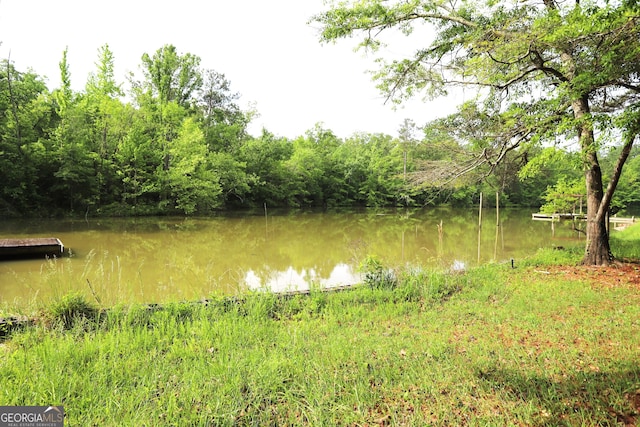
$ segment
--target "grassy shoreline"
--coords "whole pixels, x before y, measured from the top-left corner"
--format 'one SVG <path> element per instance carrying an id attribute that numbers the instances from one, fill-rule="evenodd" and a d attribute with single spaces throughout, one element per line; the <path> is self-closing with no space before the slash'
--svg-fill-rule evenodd
<path id="1" fill-rule="evenodd" d="M 175 303 L 156 311 L 140 305 L 114 307 L 98 316 L 89 303 L 85 310 L 65 312 L 65 307 L 82 308 L 82 301 L 76 300 L 47 308 L 40 321 L 0 342 L 0 405 L 64 405 L 68 425 L 526 425 L 632 425 L 640 420 L 640 288 L 621 279 L 616 286 L 606 286 L 587 277 L 573 278 L 552 266 L 577 264 L 581 251 L 545 251 L 516 265 L 486 265 L 458 275 L 432 271 L 409 272 L 393 283 L 379 282 L 334 294 L 318 292 L 284 298 L 269 294 L 248 294 L 242 302 L 220 299 L 206 305 Z M 635 227 L 614 243 L 635 250 L 640 230 Z"/>

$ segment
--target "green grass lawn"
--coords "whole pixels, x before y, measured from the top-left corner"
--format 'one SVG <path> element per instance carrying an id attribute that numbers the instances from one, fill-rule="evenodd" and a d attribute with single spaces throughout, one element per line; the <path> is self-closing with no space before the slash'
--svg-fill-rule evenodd
<path id="1" fill-rule="evenodd" d="M 64 405 L 67 425 L 150 425 L 278 425 L 368 425 L 569 426 L 632 425 L 640 422 L 640 288 L 623 280 L 613 287 L 567 275 L 552 264 L 576 265 L 581 251 L 545 251 L 511 269 L 511 265 L 489 265 L 458 274 L 423 271 L 397 272 L 397 282 L 369 283 L 349 291 L 283 297 L 256 293 L 239 299 L 213 299 L 208 305 L 175 303 L 156 310 L 142 306 L 116 307 L 102 313 L 80 298 L 70 296 L 45 309 L 36 325 L 13 333 L 0 344 L 0 405 Z"/>
<path id="2" fill-rule="evenodd" d="M 622 232 L 613 232 L 611 236 L 611 244 L 614 249 L 614 253 L 619 257 L 634 260 L 640 260 L 640 222 L 627 228 Z"/>

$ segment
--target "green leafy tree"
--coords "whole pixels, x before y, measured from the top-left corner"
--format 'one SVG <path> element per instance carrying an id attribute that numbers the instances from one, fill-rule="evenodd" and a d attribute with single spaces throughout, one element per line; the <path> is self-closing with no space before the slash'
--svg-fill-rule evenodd
<path id="1" fill-rule="evenodd" d="M 167 178 L 175 208 L 182 211 L 186 214 L 192 214 L 196 212 L 206 213 L 222 205 L 222 189 L 219 182 L 219 178 L 210 166 L 208 150 L 203 134 L 197 123 L 192 118 L 188 118 L 183 121 L 177 137 L 171 143 L 170 152 L 172 160 L 172 166 L 167 172 Z"/>
<path id="2" fill-rule="evenodd" d="M 321 180 L 323 175 L 323 160 L 320 153 L 316 152 L 308 140 L 303 137 L 300 137 L 292 142 L 293 146 L 293 152 L 290 158 L 284 163 L 289 177 L 287 184 L 287 190 L 290 194 L 289 198 L 296 206 L 313 205 L 320 204 L 324 197 Z"/>
<path id="3" fill-rule="evenodd" d="M 97 69 L 96 73 L 91 73 L 86 84 L 86 94 L 101 97 L 108 97 L 111 99 L 123 96 L 124 94 L 120 84 L 118 84 L 115 78 L 115 60 L 113 52 L 110 49 L 108 43 L 99 48 L 98 53 L 98 60 L 95 64 Z"/>
<path id="4" fill-rule="evenodd" d="M 205 70 L 203 82 L 198 94 L 197 103 L 202 115 L 202 122 L 205 138 L 211 150 L 231 152 L 237 149 L 240 143 L 246 136 L 246 128 L 249 122 L 249 118 L 236 103 L 240 96 L 239 94 L 231 91 L 231 84 L 224 75 L 213 70 Z"/>
<path id="5" fill-rule="evenodd" d="M 263 129 L 262 135 L 258 138 L 252 138 L 243 143 L 238 152 L 238 160 L 246 164 L 246 172 L 254 183 L 251 190 L 250 201 L 253 205 L 261 206 L 265 203 L 271 206 L 285 206 L 290 204 L 291 193 L 286 189 L 290 176 L 285 164 L 291 157 L 293 153 L 293 145 L 285 138 L 278 137 Z"/>
<path id="6" fill-rule="evenodd" d="M 343 188 L 344 182 L 344 171 L 342 165 L 334 155 L 339 148 L 344 142 L 339 138 L 330 130 L 325 128 L 320 124 L 316 124 L 312 129 L 306 132 L 306 140 L 309 141 L 315 152 L 319 154 L 321 163 L 319 167 L 322 171 L 319 181 L 321 192 L 315 202 L 324 206 L 338 206 L 347 204 Z"/>
<path id="7" fill-rule="evenodd" d="M 246 163 L 235 159 L 242 144 L 248 137 L 246 129 L 250 119 L 250 114 L 245 114 L 236 103 L 241 95 L 231 90 L 231 82 L 221 73 L 211 69 L 203 71 L 203 83 L 199 90 L 196 101 L 198 109 L 199 121 L 209 152 L 209 158 L 212 170 L 217 174 L 222 189 L 225 206 L 242 205 L 251 189 L 257 182 L 254 178 L 246 173 Z"/>
<path id="8" fill-rule="evenodd" d="M 162 163 L 162 153 L 156 149 L 153 139 L 153 133 L 149 131 L 149 126 L 145 123 L 144 116 L 137 111 L 124 137 L 119 141 L 115 156 L 116 169 L 121 188 L 116 192 L 121 196 L 120 204 L 125 207 L 125 212 L 137 215 L 160 213 L 157 206 L 161 189 L 159 179 L 156 173 L 158 165 Z"/>
<path id="9" fill-rule="evenodd" d="M 343 182 L 342 171 L 339 164 L 333 154 L 342 142 L 332 131 L 324 128 L 319 123 L 313 128 L 307 131 L 305 136 L 301 136 L 293 141 L 293 153 L 290 159 L 285 163 L 291 177 L 288 186 L 296 205 L 333 206 L 344 204 L 344 200 L 340 193 Z"/>
<path id="10" fill-rule="evenodd" d="M 612 202 L 612 214 L 622 211 L 630 210 L 636 213 L 640 207 L 640 150 L 636 147 L 630 152 L 629 159 L 621 175 L 615 197 Z M 620 149 L 616 147 L 603 155 L 603 163 L 606 170 L 613 170 L 613 166 L 618 158 Z"/>
<path id="11" fill-rule="evenodd" d="M 561 2 L 555 0 L 499 2 L 477 0 L 458 3 L 417 0 L 398 1 L 362 0 L 361 1 L 332 3 L 331 9 L 313 18 L 322 25 L 322 39 L 328 41 L 362 34 L 360 46 L 376 50 L 382 43 L 380 39 L 389 29 L 398 29 L 409 37 L 418 27 L 428 27 L 431 39 L 410 58 L 383 62 L 375 76 L 379 87 L 389 98 L 400 101 L 421 93 L 431 96 L 444 95 L 451 86 L 475 86 L 482 89 L 475 109 L 482 114 L 471 120 L 469 128 L 482 131 L 476 135 L 469 131 L 464 137 L 476 136 L 474 141 L 467 141 L 476 151 L 476 161 L 460 169 L 452 167 L 456 174 L 469 166 L 486 168 L 490 171 L 510 153 L 541 141 L 561 139 L 576 141 L 582 156 L 587 198 L 587 239 L 584 264 L 608 264 L 612 261 L 606 224 L 606 217 L 624 164 L 640 129 L 640 43 L 639 9 L 630 3 L 589 1 Z M 621 131 L 623 147 L 606 189 L 603 182 L 595 131 L 601 128 L 615 127 Z M 479 119 L 487 126 L 476 128 Z"/>
<path id="12" fill-rule="evenodd" d="M 247 174 L 247 167 L 246 163 L 236 159 L 233 154 L 226 152 L 209 152 L 209 159 L 211 168 L 219 178 L 219 183 L 223 193 L 223 202 L 225 206 L 242 206 L 247 198 L 250 194 L 253 187 L 259 183 L 255 175 Z"/>
<path id="13" fill-rule="evenodd" d="M 53 92 L 53 97 L 57 103 L 58 113 L 62 118 L 66 115 L 66 110 L 72 101 L 73 93 L 71 87 L 71 78 L 68 61 L 68 47 L 63 52 L 61 61 L 59 62 L 59 66 L 61 82 L 61 87 L 57 89 Z"/>
<path id="14" fill-rule="evenodd" d="M 153 188 L 159 189 L 159 209 L 172 209 L 172 199 L 175 195 L 176 188 L 173 174 L 171 170 L 175 153 L 172 147 L 181 129 L 184 120 L 196 113 L 195 107 L 197 94 L 202 85 L 202 75 L 199 68 L 200 58 L 189 53 L 179 54 L 173 45 L 166 45 L 156 51 L 152 56 L 147 53 L 143 54 L 141 68 L 145 79 L 141 81 L 130 80 L 132 85 L 132 92 L 141 113 L 148 133 L 155 150 L 159 151 L 162 159 L 156 170 L 155 174 L 157 181 Z"/>
<path id="15" fill-rule="evenodd" d="M 399 137 L 399 143 L 402 149 L 403 163 L 403 177 L 404 189 L 401 198 L 404 202 L 405 205 L 409 205 L 413 200 L 411 187 L 407 185 L 408 183 L 408 175 L 407 175 L 411 168 L 410 163 L 410 156 L 414 153 L 417 142 L 415 135 L 417 128 L 415 122 L 409 119 L 405 119 L 400 127 L 398 131 Z"/>
<path id="16" fill-rule="evenodd" d="M 518 170 L 519 191 L 512 198 L 517 204 L 528 206 L 539 206 L 543 203 L 548 202 L 548 188 L 557 186 L 560 181 L 567 182 L 583 182 L 581 167 L 582 162 L 579 153 L 571 152 L 552 146 L 553 147 L 535 148 L 530 151 L 531 159 L 527 161 L 525 165 Z M 583 184 L 581 190 L 573 190 L 570 194 L 585 194 L 585 189 Z"/>
<path id="17" fill-rule="evenodd" d="M 119 143 L 125 136 L 132 121 L 133 109 L 121 102 L 119 98 L 124 94 L 120 85 L 115 81 L 114 64 L 114 57 L 108 45 L 104 45 L 98 51 L 98 60 L 96 64 L 96 72 L 90 75 L 87 82 L 84 95 L 78 104 L 84 110 L 87 117 L 89 133 L 89 138 L 86 142 L 88 147 L 96 156 L 95 168 L 100 194 L 97 205 L 113 203 L 118 201 L 121 188 L 117 171 L 115 155 Z"/>
<path id="18" fill-rule="evenodd" d="M 391 136 L 382 134 L 370 134 L 360 133 L 346 139 L 345 143 L 338 148 L 338 156 L 342 160 L 345 173 L 345 182 L 349 189 L 349 195 L 356 203 L 371 206 L 378 206 L 402 204 L 403 172 L 403 154 L 402 147 L 396 143 Z"/>
<path id="19" fill-rule="evenodd" d="M 367 168 L 362 146 L 360 139 L 355 137 L 348 138 L 336 149 L 332 155 L 332 159 L 335 161 L 342 173 L 341 177 L 342 181 L 340 188 L 340 196 L 347 204 L 358 204 L 363 205 L 366 203 L 359 190 L 367 178 Z"/>
<path id="20" fill-rule="evenodd" d="M 61 83 L 61 87 L 52 92 L 59 118 L 58 124 L 51 132 L 51 150 L 53 158 L 54 170 L 50 190 L 55 202 L 59 207 L 68 209 L 72 212 L 80 210 L 87 212 L 91 205 L 95 205 L 99 199 L 99 183 L 95 172 L 98 159 L 97 154 L 87 142 L 91 140 L 90 129 L 87 111 L 81 104 L 81 97 L 74 94 L 71 88 L 71 78 L 67 56 L 68 52 L 66 48 L 59 63 Z"/>
<path id="21" fill-rule="evenodd" d="M 634 212 L 638 212 L 640 205 L 640 156 L 635 156 L 630 160 L 628 165 L 622 175 L 620 185 L 622 191 L 618 194 L 616 210 L 620 210 L 633 209 Z"/>
<path id="22" fill-rule="evenodd" d="M 194 103 L 197 92 L 202 86 L 203 79 L 199 67 L 201 60 L 198 56 L 188 53 L 180 55 L 174 45 L 166 45 L 156 51 L 152 56 L 146 53 L 142 57 L 142 70 L 145 80 L 141 82 L 134 82 L 134 90 L 143 91 L 152 97 L 158 100 L 159 104 L 164 105 L 170 102 L 174 102 L 183 107 L 188 108 Z"/>
<path id="23" fill-rule="evenodd" d="M 136 112 L 131 130 L 125 139 L 121 149 L 125 150 L 119 156 L 119 163 L 128 164 L 126 173 L 135 185 L 136 203 L 140 202 L 146 205 L 152 202 L 156 204 L 156 208 L 163 212 L 167 209 L 173 209 L 171 198 L 172 191 L 170 180 L 170 171 L 174 164 L 174 152 L 172 147 L 181 130 L 184 121 L 188 116 L 188 112 L 175 102 L 170 102 L 164 106 L 152 101 L 141 104 Z"/>
<path id="24" fill-rule="evenodd" d="M 561 177 L 555 185 L 548 187 L 544 196 L 545 202 L 540 209 L 541 212 L 550 213 L 578 213 L 581 207 L 584 199 L 586 195 L 584 186 L 582 180 L 577 178 L 573 179 L 569 179 L 565 177 Z"/>
<path id="25" fill-rule="evenodd" d="M 39 187 L 42 175 L 46 173 L 50 161 L 47 140 L 49 127 L 55 116 L 48 94 L 46 86 L 39 76 L 31 72 L 19 72 L 10 60 L 0 61 L 0 183 L 0 214 L 18 215 L 47 204 L 46 195 Z"/>
<path id="26" fill-rule="evenodd" d="M 90 139 L 89 128 L 84 110 L 79 105 L 66 105 L 63 119 L 52 133 L 52 147 L 55 158 L 56 169 L 53 175 L 54 179 L 50 188 L 55 200 L 59 207 L 67 209 L 72 212 L 81 210 L 86 211 L 98 202 L 99 196 L 99 183 L 96 174 L 96 165 L 99 161 L 96 153 L 91 151 L 85 142 Z"/>

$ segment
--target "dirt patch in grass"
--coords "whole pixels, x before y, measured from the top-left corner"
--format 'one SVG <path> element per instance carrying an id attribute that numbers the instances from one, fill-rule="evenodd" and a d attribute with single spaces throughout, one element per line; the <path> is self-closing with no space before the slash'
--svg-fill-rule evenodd
<path id="1" fill-rule="evenodd" d="M 535 270 L 538 274 L 562 274 L 572 279 L 584 281 L 592 285 L 610 288 L 624 286 L 628 286 L 640 290 L 640 264 L 636 263 L 628 263 L 618 262 L 606 267 L 600 266 L 550 266 L 545 271 Z"/>

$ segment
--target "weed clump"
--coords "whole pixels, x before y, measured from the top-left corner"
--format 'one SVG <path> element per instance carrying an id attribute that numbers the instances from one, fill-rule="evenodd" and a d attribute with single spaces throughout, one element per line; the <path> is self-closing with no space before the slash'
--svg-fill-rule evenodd
<path id="1" fill-rule="evenodd" d="M 379 259 L 373 256 L 368 256 L 361 264 L 360 269 L 363 279 L 364 284 L 373 289 L 393 289 L 397 287 L 398 283 L 398 279 L 393 269 L 385 267 Z"/>
<path id="2" fill-rule="evenodd" d="M 100 312 L 99 308 L 90 302 L 82 295 L 77 293 L 65 295 L 55 301 L 49 306 L 45 308 L 42 317 L 44 324 L 50 327 L 60 326 L 64 329 L 72 329 L 77 323 L 86 322 L 97 318 Z"/>

